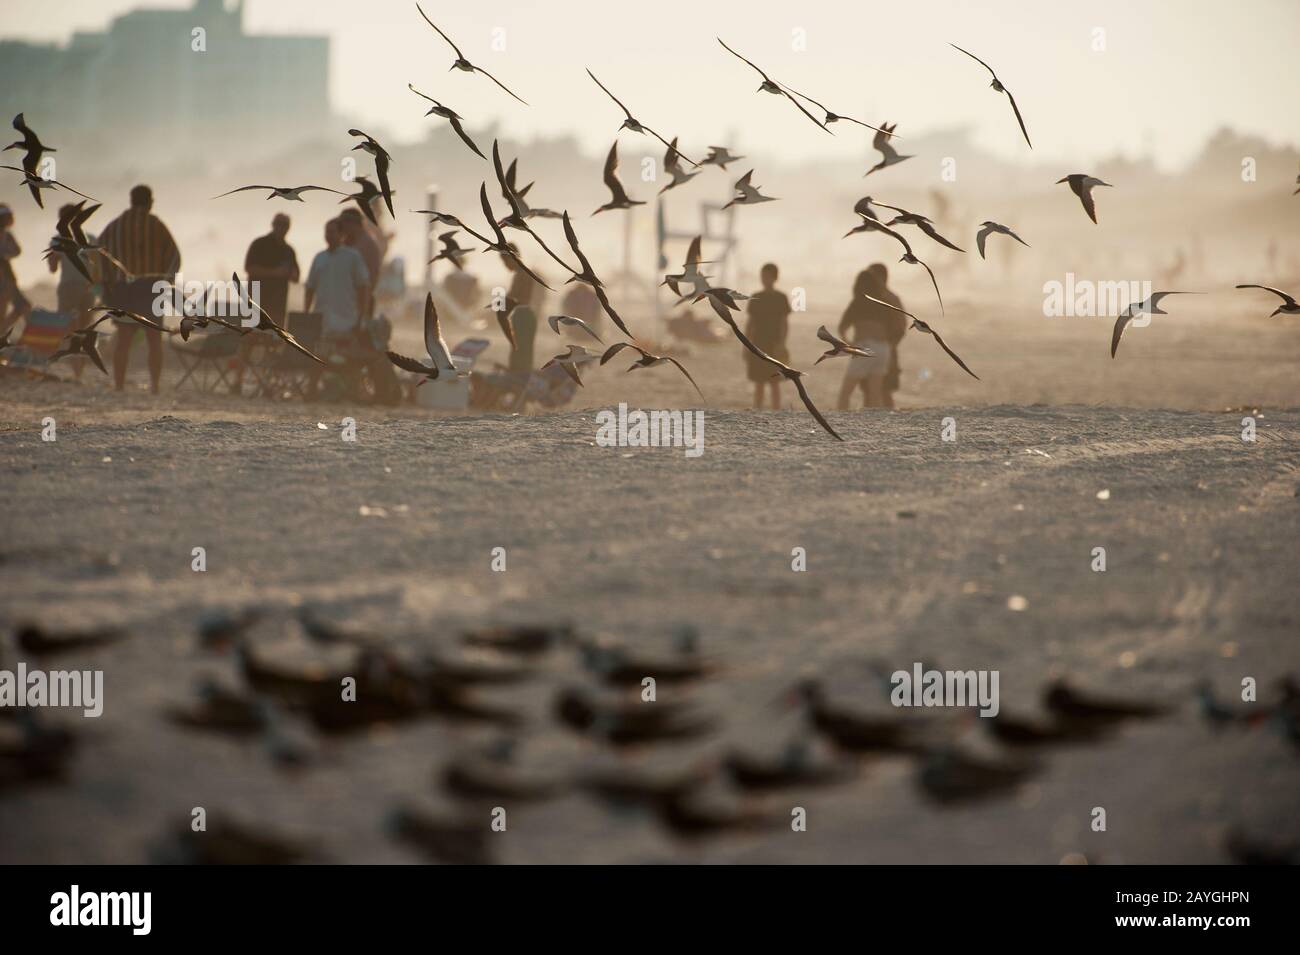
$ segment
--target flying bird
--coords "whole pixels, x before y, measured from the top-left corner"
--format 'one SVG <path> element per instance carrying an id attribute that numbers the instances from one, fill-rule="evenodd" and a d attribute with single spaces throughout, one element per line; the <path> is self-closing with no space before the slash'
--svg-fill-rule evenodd
<path id="1" fill-rule="evenodd" d="M 494 170 L 503 195 L 511 209 L 510 214 L 496 222 L 497 229 L 509 227 L 525 232 L 531 236 L 551 258 L 568 271 L 574 271 L 570 266 L 556 255 L 528 223 L 525 208 L 520 202 L 511 177 L 506 174 L 500 156 L 499 141 L 493 140 L 493 158 Z"/>
<path id="2" fill-rule="evenodd" d="M 522 187 L 517 187 L 517 171 L 518 159 L 513 159 L 506 171 L 506 181 L 509 189 L 513 195 L 515 204 L 521 212 L 523 219 L 542 218 L 561 219 L 563 214 L 547 208 L 535 208 L 530 206 L 526 200 L 527 195 L 536 183 L 532 182 Z"/>
<path id="3" fill-rule="evenodd" d="M 417 3 L 417 9 L 425 20 L 452 48 L 457 56 L 450 69 L 458 69 L 464 72 L 478 72 L 492 80 L 495 84 L 522 104 L 527 105 L 529 104 L 507 87 L 492 74 L 484 69 L 473 64 L 465 58 L 460 50 L 451 40 L 424 12 Z"/>
<path id="4" fill-rule="evenodd" d="M 976 236 L 978 249 L 982 259 L 985 258 L 985 244 L 988 236 L 994 233 L 1004 234 L 1014 239 L 1027 247 L 1030 247 L 1015 232 L 1005 226 L 987 219 L 981 223 L 981 227 Z"/>
<path id="5" fill-rule="evenodd" d="M 361 187 L 361 192 L 348 194 L 338 203 L 354 202 L 373 225 L 377 226 L 378 222 L 372 207 L 372 200 L 384 194 L 367 177 L 359 176 L 352 180 Z"/>
<path id="6" fill-rule="evenodd" d="M 47 261 L 53 255 L 63 254 L 90 284 L 96 283 L 86 266 L 85 256 L 92 253 L 100 255 L 122 273 L 126 280 L 133 278 L 129 270 L 101 245 L 88 239 L 83 229 L 84 223 L 102 206 L 98 204 L 87 208 L 84 200 L 68 207 L 66 213 L 61 213 L 56 225 L 56 232 L 43 256 Z"/>
<path id="7" fill-rule="evenodd" d="M 1283 304 L 1276 309 L 1269 317 L 1275 316 L 1279 314 L 1300 315 L 1300 305 L 1294 297 L 1276 288 L 1252 284 L 1235 285 L 1236 289 L 1246 289 L 1253 288 L 1268 291 L 1278 296 L 1283 300 Z"/>
<path id="8" fill-rule="evenodd" d="M 883 123 L 881 132 L 877 132 L 873 138 L 872 144 L 874 149 L 881 153 L 882 159 L 864 174 L 864 178 L 880 170 L 915 157 L 911 155 L 900 155 L 888 141 L 896 128 L 897 124 Z"/>
<path id="9" fill-rule="evenodd" d="M 833 334 L 824 325 L 819 327 L 817 334 L 817 338 L 833 346 L 821 355 L 814 364 L 818 364 L 827 358 L 857 356 L 871 358 L 875 354 L 869 349 L 865 349 L 842 340 Z"/>
<path id="10" fill-rule="evenodd" d="M 549 315 L 547 321 L 553 332 L 557 335 L 561 334 L 560 325 L 570 328 L 580 328 L 603 345 L 605 344 L 598 334 L 583 319 L 567 315 Z"/>
<path id="11" fill-rule="evenodd" d="M 200 315 L 186 315 L 181 317 L 178 329 L 176 333 L 180 335 L 183 341 L 187 342 L 195 329 L 206 329 L 210 323 L 214 323 L 242 335 L 247 334 L 253 330 L 216 316 Z"/>
<path id="12" fill-rule="evenodd" d="M 362 142 L 354 146 L 354 150 L 359 149 L 369 154 L 374 158 L 377 177 L 379 181 L 381 191 L 391 217 L 396 218 L 392 202 L 392 191 L 389 183 L 388 172 L 392 157 L 372 136 L 356 128 L 348 129 L 349 135 L 363 138 Z"/>
<path id="13" fill-rule="evenodd" d="M 883 208 L 899 213 L 885 225 L 892 227 L 899 224 L 906 224 L 915 226 L 936 242 L 955 251 L 966 252 L 939 234 L 935 228 L 932 220 L 923 215 L 910 212 L 904 209 L 883 203 L 875 203 Z"/>
<path id="14" fill-rule="evenodd" d="M 738 309 L 735 300 L 735 294 L 731 289 L 714 288 L 708 290 L 697 297 L 696 301 L 707 298 L 717 314 L 730 328 L 742 345 L 761 360 L 774 368 L 775 372 L 793 383 L 801 400 L 809 412 L 821 427 L 838 440 L 843 441 L 842 437 L 833 429 L 812 401 L 802 381 L 803 373 L 774 358 L 755 345 L 741 330 L 730 313 Z"/>
<path id="15" fill-rule="evenodd" d="M 1094 224 L 1098 223 L 1092 189 L 1096 186 L 1102 186 L 1111 187 L 1111 184 L 1086 174 L 1071 174 L 1058 180 L 1056 184 L 1068 183 L 1071 189 L 1080 200 L 1087 214 Z"/>
<path id="16" fill-rule="evenodd" d="M 1198 294 L 1193 293 L 1174 291 L 1162 291 L 1153 293 L 1145 300 L 1130 304 L 1117 318 L 1113 328 L 1111 346 L 1111 357 L 1114 358 L 1121 338 L 1125 330 L 1135 317 L 1140 314 L 1161 315 L 1168 314 L 1160 308 L 1160 301 L 1168 295 L 1177 294 Z"/>
<path id="17" fill-rule="evenodd" d="M 912 323 L 910 327 L 923 333 L 931 335 L 940 346 L 960 367 L 977 380 L 980 379 L 965 363 L 957 354 L 948 347 L 940 335 L 936 332 L 926 323 L 904 309 L 868 295 L 863 296 L 869 300 L 898 312 L 912 319 Z"/>
<path id="18" fill-rule="evenodd" d="M 588 68 L 587 73 L 593 80 L 625 113 L 625 119 L 619 129 L 628 129 L 638 133 L 651 135 L 667 147 L 675 150 L 676 137 L 672 145 L 661 135 L 635 118 L 627 108 Z M 681 156 L 693 165 L 699 165 L 687 157 Z"/>
<path id="19" fill-rule="evenodd" d="M 511 260 L 528 276 L 548 290 L 552 290 L 537 273 L 528 268 L 520 256 L 516 248 L 507 241 L 501 227 L 497 222 L 487 196 L 486 183 L 482 182 L 480 190 L 480 199 L 482 211 L 494 238 L 489 238 L 462 224 L 461 228 L 486 245 L 480 252 L 495 252 Z M 505 328 L 505 317 L 499 313 L 498 317 Z M 511 334 L 507 333 L 507 338 L 512 338 Z"/>
<path id="20" fill-rule="evenodd" d="M 23 170 L 32 175 L 36 176 L 41 156 L 47 152 L 53 152 L 57 150 L 42 143 L 37 135 L 25 122 L 23 113 L 18 113 L 12 122 L 13 128 L 22 134 L 23 138 L 5 147 L 5 151 L 20 149 L 24 151 L 24 156 L 21 162 Z"/>
<path id="21" fill-rule="evenodd" d="M 92 307 L 89 311 L 104 313 L 100 321 L 106 318 L 121 321 L 131 320 L 147 328 L 164 333 L 174 333 L 157 320 L 123 308 L 100 305 Z"/>
<path id="22" fill-rule="evenodd" d="M 292 187 L 283 187 L 264 185 L 249 185 L 231 190 L 211 198 L 215 199 L 250 190 L 268 190 L 267 200 L 278 198 L 290 201 L 304 202 L 301 194 L 308 191 L 324 191 L 343 196 L 348 194 L 330 188 L 313 185 L 307 185 Z"/>
<path id="23" fill-rule="evenodd" d="M 444 373 L 454 378 L 461 375 L 452 361 L 448 347 L 441 334 L 438 316 L 431 291 L 426 296 L 424 312 L 424 342 L 431 364 L 426 365 L 418 360 L 404 356 L 390 350 L 386 352 L 388 358 L 396 367 L 422 376 L 416 387 L 428 381 L 437 379 Z"/>
<path id="24" fill-rule="evenodd" d="M 83 329 L 71 332 L 64 337 L 62 347 L 53 353 L 47 360 L 51 363 L 68 356 L 83 355 L 89 358 L 105 375 L 109 374 L 97 347 L 98 332 L 97 327 L 104 322 L 109 320 L 111 316 L 105 315 Z"/>
<path id="25" fill-rule="evenodd" d="M 760 193 L 759 188 L 751 185 L 751 178 L 754 170 L 751 169 L 736 182 L 733 187 L 737 194 L 721 208 L 725 209 L 735 205 L 756 204 L 771 201 L 776 201 L 776 197 L 765 196 Z"/>
<path id="26" fill-rule="evenodd" d="M 603 181 L 612 194 L 611 201 L 598 208 L 592 215 L 609 210 L 618 210 L 627 209 L 636 205 L 645 204 L 644 201 L 630 199 L 616 174 L 618 166 L 617 141 L 614 142 L 607 157 L 603 172 Z"/>
<path id="27" fill-rule="evenodd" d="M 956 49 L 975 60 L 987 69 L 992 77 L 991 87 L 997 92 L 1006 94 L 1010 102 L 1023 135 L 1032 150 L 1032 143 L 1027 132 L 1026 127 L 1013 95 L 1001 82 L 991 67 L 982 60 L 971 53 L 954 44 L 950 44 Z"/>
<path id="28" fill-rule="evenodd" d="M 931 280 L 941 308 L 941 314 L 946 314 L 937 282 L 933 272 L 927 264 L 914 255 L 910 245 L 904 237 L 877 219 L 870 218 L 863 213 L 859 212 L 863 222 L 845 234 L 844 238 L 857 233 L 868 232 L 878 232 L 888 235 L 898 241 L 904 249 L 904 253 L 900 260 L 909 264 L 919 265 L 925 268 Z"/>
<path id="29" fill-rule="evenodd" d="M 417 90 L 413 85 L 408 83 L 408 89 L 433 104 L 424 116 L 436 115 L 448 120 L 455 133 L 479 158 L 487 159 L 461 125 L 464 118 L 432 97 Z"/>
<path id="30" fill-rule="evenodd" d="M 462 258 L 476 250 L 459 246 L 455 238 L 456 230 L 453 230 L 439 234 L 438 239 L 443 248 L 428 262 L 431 264 L 440 260 L 447 260 L 458 270 L 463 270 Z"/>
<path id="31" fill-rule="evenodd" d="M 601 356 L 589 351 L 584 347 L 576 345 L 569 345 L 565 353 L 553 357 L 540 367 L 544 369 L 555 366 L 559 367 L 579 386 L 583 385 L 579 372 L 580 366 L 599 360 Z"/>
<path id="32" fill-rule="evenodd" d="M 613 307 L 609 300 L 602 283 L 579 246 L 578 239 L 567 212 L 563 213 L 563 222 L 566 238 L 570 245 L 582 268 L 581 272 L 575 271 L 570 279 L 566 280 L 566 284 L 576 281 L 586 284 L 592 288 L 602 308 L 620 330 L 629 338 L 634 337 L 621 317 Z"/>
<path id="33" fill-rule="evenodd" d="M 854 118 L 835 113 L 823 104 L 808 96 L 790 87 L 790 92 L 819 107 L 825 114 L 824 123 L 827 127 L 832 123 L 842 120 L 852 122 L 888 136 L 894 135 L 891 131 L 877 127 Z"/>
<path id="34" fill-rule="evenodd" d="M 697 235 L 691 241 L 681 273 L 666 274 L 661 284 L 670 287 L 674 294 L 681 296 L 681 301 L 702 293 L 710 287 L 708 279 L 700 270 L 702 236 Z M 690 291 L 683 293 L 681 289 L 681 285 L 691 285 Z"/>
<path id="35" fill-rule="evenodd" d="M 754 69 L 762 77 L 762 81 L 757 91 L 765 92 L 770 94 L 784 96 L 815 124 L 824 131 L 831 133 L 824 123 L 818 120 L 789 92 L 779 84 L 771 79 L 763 70 L 728 46 L 725 42 L 718 38 L 719 43 L 728 51 Z"/>
<path id="36" fill-rule="evenodd" d="M 729 163 L 738 161 L 747 157 L 732 155 L 726 147 L 714 146 L 710 146 L 708 155 L 705 159 L 701 161 L 700 165 L 715 165 L 725 170 Z"/>
<path id="37" fill-rule="evenodd" d="M 466 228 L 459 218 L 453 215 L 435 210 L 411 210 L 413 214 L 424 214 L 432 216 L 431 223 L 434 222 L 445 225 L 452 226 L 458 229 L 464 229 Z"/>
<path id="38" fill-rule="evenodd" d="M 243 285 L 237 273 L 232 273 L 232 280 L 239 302 L 260 313 L 257 324 L 246 326 L 252 330 L 264 331 L 272 333 L 291 348 L 313 361 L 325 366 L 325 361 L 301 344 L 293 334 L 275 322 L 265 310 L 244 291 Z"/>
<path id="39" fill-rule="evenodd" d="M 684 366 L 675 357 L 655 355 L 634 344 L 627 342 L 619 342 L 609 347 L 600 358 L 600 364 L 603 366 L 625 348 L 630 348 L 641 356 L 626 371 L 630 371 L 636 368 L 648 368 L 667 363 L 676 367 L 690 382 L 702 399 L 705 399 L 698 385 Z"/>
<path id="40" fill-rule="evenodd" d="M 23 177 L 23 184 L 28 187 L 34 200 L 40 208 L 44 208 L 41 190 L 48 189 L 62 189 L 75 194 L 91 201 L 98 201 L 93 198 L 65 184 L 53 179 L 45 179 L 35 173 L 22 168 L 9 165 L 0 165 L 0 168 L 6 169 L 21 173 Z"/>
<path id="41" fill-rule="evenodd" d="M 674 137 L 665 154 L 663 164 L 665 172 L 671 176 L 671 181 L 659 191 L 659 195 L 686 183 L 699 174 L 699 169 L 687 170 L 683 167 L 680 161 L 682 157 L 676 148 L 678 138 Z"/>

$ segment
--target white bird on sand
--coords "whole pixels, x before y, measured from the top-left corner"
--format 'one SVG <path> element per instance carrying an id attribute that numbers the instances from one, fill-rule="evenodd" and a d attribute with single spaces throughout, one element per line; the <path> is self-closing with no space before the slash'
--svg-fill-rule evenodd
<path id="1" fill-rule="evenodd" d="M 427 293 L 424 316 L 424 343 L 432 364 L 426 365 L 419 361 L 391 351 L 385 352 L 392 363 L 401 369 L 423 376 L 417 384 L 417 387 L 426 381 L 435 380 L 446 374 L 454 378 L 464 374 L 456 369 L 451 357 L 449 349 L 441 333 L 438 315 L 434 303 L 432 293 Z"/>

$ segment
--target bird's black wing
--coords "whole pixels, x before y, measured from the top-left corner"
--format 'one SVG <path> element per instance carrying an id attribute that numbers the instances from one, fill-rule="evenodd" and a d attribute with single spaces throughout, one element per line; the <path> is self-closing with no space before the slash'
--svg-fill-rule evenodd
<path id="1" fill-rule="evenodd" d="M 994 79 L 997 79 L 996 74 L 990 66 L 981 59 L 968 51 L 962 48 L 950 43 L 951 46 L 980 63 L 983 66 L 990 72 Z"/>
<path id="2" fill-rule="evenodd" d="M 939 334 L 931 329 L 930 333 L 943 350 L 964 370 L 978 381 L 979 378 L 964 362 L 958 355 L 949 348 Z"/>
<path id="3" fill-rule="evenodd" d="M 463 142 L 476 154 L 481 158 L 486 159 L 485 157 L 471 138 L 464 129 L 459 119 L 453 116 L 449 119 L 450 125 Z"/>
<path id="4" fill-rule="evenodd" d="M 830 435 L 840 441 L 844 440 L 832 427 L 812 401 L 808 394 L 800 376 L 796 375 L 791 379 L 805 407 L 823 429 L 827 431 Z"/>
<path id="5" fill-rule="evenodd" d="M 411 373 L 429 375 L 436 378 L 438 370 L 436 366 L 431 369 L 416 359 L 405 356 L 392 351 L 386 351 L 387 356 L 391 363 L 400 368 Z"/>
<path id="6" fill-rule="evenodd" d="M 1015 99 L 1011 92 L 1004 87 L 1019 125 L 1028 145 L 1033 148 L 1023 119 Z"/>
<path id="7" fill-rule="evenodd" d="M 634 337 L 621 317 L 610 303 L 607 294 L 602 286 L 597 285 L 593 287 L 594 292 L 604 311 L 622 332 L 630 338 Z"/>
<path id="8" fill-rule="evenodd" d="M 507 87 L 497 78 L 486 70 L 474 65 L 473 69 L 477 72 L 481 73 L 491 79 L 495 84 L 522 104 L 529 105 L 529 104 Z"/>
<path id="9" fill-rule="evenodd" d="M 395 214 L 392 202 L 392 193 L 388 177 L 388 170 L 390 161 L 387 152 L 381 152 L 375 159 L 376 172 L 385 204 L 390 213 L 390 217 L 395 218 Z"/>
<path id="10" fill-rule="evenodd" d="M 690 382 L 700 396 L 702 400 L 706 400 L 701 389 L 687 370 L 676 358 L 670 357 L 666 357 L 666 361 L 674 365 Z"/>
<path id="11" fill-rule="evenodd" d="M 417 2 L 417 9 L 426 21 L 453 49 L 458 59 L 464 59 L 463 55 L 459 49 L 441 29 L 429 19 Z"/>

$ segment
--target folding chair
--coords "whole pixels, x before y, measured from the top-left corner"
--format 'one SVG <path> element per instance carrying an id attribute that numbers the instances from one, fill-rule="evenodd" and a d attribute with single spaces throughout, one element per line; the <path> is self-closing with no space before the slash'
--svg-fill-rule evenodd
<path id="1" fill-rule="evenodd" d="M 320 369 L 319 365 L 289 346 L 280 343 L 278 347 L 271 349 L 263 361 L 249 364 L 264 396 L 276 398 L 289 393 L 305 399 L 311 379 Z M 318 312 L 289 312 L 285 328 L 307 349 L 317 354 L 323 334 L 323 315 Z"/>
<path id="2" fill-rule="evenodd" d="M 70 330 L 74 317 L 73 313 L 57 312 L 34 308 L 26 317 L 22 333 L 18 341 L 11 347 L 0 353 L 0 358 L 8 367 L 27 370 L 38 373 L 47 371 L 48 359 L 58 348 Z"/>
<path id="3" fill-rule="evenodd" d="M 219 327 L 211 328 L 207 331 L 195 333 L 187 344 L 174 336 L 172 340 L 172 347 L 181 364 L 184 373 L 175 386 L 178 390 L 189 382 L 197 391 L 213 393 L 219 385 L 229 388 L 232 383 L 231 376 L 241 347 L 242 336 L 232 331 Z"/>

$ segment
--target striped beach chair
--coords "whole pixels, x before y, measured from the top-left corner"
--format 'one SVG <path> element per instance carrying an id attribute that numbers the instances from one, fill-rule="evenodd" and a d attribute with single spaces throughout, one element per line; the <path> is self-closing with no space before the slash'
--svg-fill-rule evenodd
<path id="1" fill-rule="evenodd" d="M 0 359 L 9 367 L 44 372 L 48 363 L 48 359 L 57 349 L 70 330 L 74 318 L 73 314 L 34 308 L 26 317 L 21 336 L 14 346 L 0 353 Z"/>

